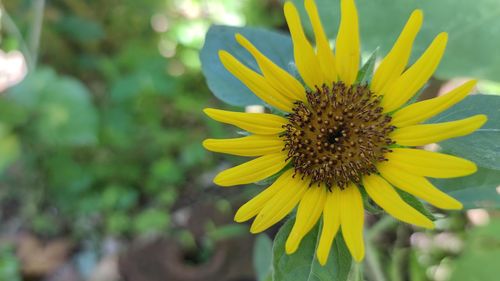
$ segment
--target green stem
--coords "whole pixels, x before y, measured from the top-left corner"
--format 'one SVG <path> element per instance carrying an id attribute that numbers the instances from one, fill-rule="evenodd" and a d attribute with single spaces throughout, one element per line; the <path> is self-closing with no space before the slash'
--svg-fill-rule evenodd
<path id="1" fill-rule="evenodd" d="M 374 281 L 385 281 L 387 280 L 384 275 L 380 261 L 375 249 L 373 246 L 373 243 L 371 239 L 366 240 L 366 259 L 367 265 L 372 274 L 371 276 Z"/>
<path id="2" fill-rule="evenodd" d="M 43 18 L 45 6 L 45 0 L 35 0 L 33 4 L 34 15 L 30 37 L 30 52 L 33 62 L 33 67 L 36 67 L 38 57 L 40 41 L 41 34 L 43 22 Z"/>
<path id="3" fill-rule="evenodd" d="M 380 220 L 367 231 L 366 232 L 367 239 L 366 240 L 366 260 L 368 267 L 372 274 L 371 276 L 374 281 L 385 281 L 387 280 L 382 269 L 380 261 L 379 256 L 373 244 L 374 239 L 378 237 L 382 233 L 392 228 L 397 225 L 397 221 L 389 216 L 383 216 Z"/>
<path id="4" fill-rule="evenodd" d="M 350 281 L 363 281 L 362 276 L 363 278 L 363 274 L 362 265 L 363 264 L 354 262 L 353 265 L 353 267 L 351 271 L 351 274 L 348 279 Z"/>
<path id="5" fill-rule="evenodd" d="M 394 244 L 394 248 L 391 255 L 391 280 L 400 281 L 404 280 L 404 269 L 408 259 L 408 249 L 405 249 L 404 246 L 405 243 L 409 237 L 409 229 L 404 225 L 400 224 L 397 229 L 396 234 L 396 240 Z"/>
<path id="6" fill-rule="evenodd" d="M 397 226 L 397 221 L 393 218 L 390 216 L 385 215 L 376 224 L 370 227 L 370 230 L 367 231 L 367 239 L 372 240 L 379 236 L 382 233 L 396 226 Z"/>

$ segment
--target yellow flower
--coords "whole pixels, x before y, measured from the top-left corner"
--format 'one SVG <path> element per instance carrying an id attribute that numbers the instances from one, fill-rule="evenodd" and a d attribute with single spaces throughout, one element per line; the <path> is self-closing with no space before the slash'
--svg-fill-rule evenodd
<path id="1" fill-rule="evenodd" d="M 290 254 L 296 251 L 302 239 L 314 226 L 322 215 L 323 223 L 316 256 L 322 265 L 326 263 L 333 240 L 340 229 L 349 250 L 356 261 L 361 261 L 364 256 L 363 230 L 364 216 L 361 188 L 384 210 L 399 220 L 426 228 L 433 228 L 433 222 L 406 203 L 398 194 L 395 187 L 418 197 L 441 209 L 462 209 L 462 204 L 434 187 L 425 177 L 448 178 L 470 175 L 476 171 L 476 165 L 470 161 L 449 155 L 412 148 L 472 133 L 486 122 L 486 116 L 478 115 L 457 121 L 434 124 L 419 124 L 431 117 L 447 109 L 463 99 L 474 86 L 476 81 L 467 82 L 443 96 L 405 106 L 431 76 L 443 55 L 447 40 L 447 33 L 440 33 L 415 63 L 405 70 L 414 40 L 422 24 L 423 16 L 420 10 L 414 11 L 393 47 L 377 69 L 369 86 L 356 83 L 360 62 L 360 46 L 357 10 L 353 0 L 341 0 L 341 20 L 334 53 L 324 32 L 314 0 L 305 0 L 305 7 L 314 30 L 315 48 L 305 36 L 296 6 L 289 2 L 284 5 L 284 12 L 293 43 L 295 64 L 301 79 L 296 78 L 275 64 L 261 53 L 243 35 L 237 34 L 236 39 L 257 61 L 261 73 L 253 71 L 224 50 L 219 53 L 222 64 L 260 98 L 270 105 L 287 113 L 285 117 L 263 113 L 241 113 L 205 108 L 205 113 L 215 120 L 236 126 L 252 134 L 246 137 L 231 139 L 206 139 L 203 144 L 206 149 L 217 152 L 257 158 L 219 173 L 214 180 L 217 185 L 226 186 L 254 183 L 284 171 L 273 184 L 240 208 L 234 218 L 239 223 L 255 217 L 251 229 L 252 234 L 263 231 L 284 218 L 298 205 L 295 223 L 286 243 L 286 252 Z"/>

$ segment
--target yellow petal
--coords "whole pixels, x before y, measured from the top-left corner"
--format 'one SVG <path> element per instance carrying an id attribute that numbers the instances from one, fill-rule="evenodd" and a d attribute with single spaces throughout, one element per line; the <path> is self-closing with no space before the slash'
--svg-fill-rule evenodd
<path id="1" fill-rule="evenodd" d="M 307 190 L 303 196 L 299 204 L 297 214 L 294 225 L 287 239 L 285 247 L 287 255 L 295 252 L 304 236 L 315 226 L 322 213 L 324 206 L 327 193 L 327 189 L 324 185 L 317 187 L 319 186 L 314 185 Z"/>
<path id="2" fill-rule="evenodd" d="M 317 53 L 317 57 L 324 75 L 325 81 L 328 85 L 337 80 L 336 64 L 333 52 L 330 47 L 328 39 L 324 31 L 318 12 L 316 4 L 314 0 L 305 0 L 305 7 L 307 12 L 314 31 Z"/>
<path id="3" fill-rule="evenodd" d="M 289 160 L 286 162 L 287 154 L 283 152 L 265 155 L 221 172 L 214 178 L 214 183 L 215 183 L 221 186 L 228 186 L 252 183 L 265 179 L 279 172 L 282 168 L 286 166 Z"/>
<path id="4" fill-rule="evenodd" d="M 295 6 L 290 2 L 285 2 L 284 9 L 285 17 L 290 31 L 293 43 L 295 63 L 300 74 L 305 83 L 311 88 L 314 89 L 316 85 L 320 86 L 325 82 L 322 74 L 320 65 L 313 48 L 304 33 L 298 12 Z"/>
<path id="5" fill-rule="evenodd" d="M 292 211 L 299 202 L 304 194 L 309 188 L 309 181 L 301 179 L 299 175 L 295 177 L 289 177 L 289 180 L 285 188 L 280 189 L 277 194 L 270 199 L 256 217 L 251 227 L 250 232 L 253 233 L 258 233 L 263 231 L 270 227 L 282 219 Z"/>
<path id="6" fill-rule="evenodd" d="M 406 203 L 397 193 L 392 186 L 379 176 L 374 174 L 369 176 L 364 177 L 363 181 L 365 189 L 370 197 L 382 208 L 388 213 L 399 220 L 422 227 L 432 229 L 434 226 L 432 221 Z"/>
<path id="7" fill-rule="evenodd" d="M 448 37 L 446 33 L 440 33 L 417 61 L 397 79 L 394 83 L 384 94 L 381 105 L 384 109 L 384 112 L 390 112 L 400 107 L 410 99 L 428 80 L 432 75 L 437 67 L 444 53 Z"/>
<path id="8" fill-rule="evenodd" d="M 438 189 L 424 177 L 411 174 L 393 166 L 387 162 L 378 165 L 377 168 L 382 177 L 398 188 L 420 198 L 437 207 L 443 209 L 461 209 L 463 204 Z"/>
<path id="9" fill-rule="evenodd" d="M 250 42 L 246 38 L 240 34 L 236 34 L 236 39 L 246 50 L 250 52 L 257 62 L 264 76 L 270 85 L 276 89 L 276 90 L 290 98 L 296 100 L 307 101 L 305 94 L 305 90 L 301 83 L 291 75 L 287 72 L 275 64 L 269 59 L 265 56 Z"/>
<path id="10" fill-rule="evenodd" d="M 281 133 L 285 130 L 283 126 L 288 123 L 288 120 L 278 115 L 261 113 L 244 113 L 207 108 L 203 110 L 210 118 L 223 123 L 230 124 L 238 127 L 251 133 L 263 135 L 273 135 Z"/>
<path id="11" fill-rule="evenodd" d="M 433 124 L 414 125 L 397 129 L 391 134 L 390 138 L 400 145 L 407 146 L 419 146 L 437 142 L 448 139 L 470 134 L 482 126 L 487 121 L 487 117 L 484 115 L 476 115 L 471 117 L 460 120 Z"/>
<path id="12" fill-rule="evenodd" d="M 355 261 L 359 262 L 363 259 L 364 255 L 363 227 L 364 221 L 364 209 L 361 195 L 356 185 L 352 184 L 340 192 L 341 197 L 340 202 L 341 208 L 340 218 L 343 237 L 349 250 Z"/>
<path id="13" fill-rule="evenodd" d="M 436 178 L 449 178 L 465 176 L 476 172 L 477 168 L 475 164 L 469 160 L 445 154 L 417 149 L 398 148 L 394 148 L 392 153 L 387 153 L 384 155 L 388 160 L 389 163 L 410 173 L 417 175 Z"/>
<path id="14" fill-rule="evenodd" d="M 237 222 L 243 222 L 248 220 L 257 215 L 264 207 L 267 202 L 272 198 L 281 190 L 288 188 L 288 185 L 294 172 L 293 168 L 285 172 L 270 186 L 253 198 L 239 208 L 235 215 L 234 220 Z"/>
<path id="15" fill-rule="evenodd" d="M 319 243 L 317 249 L 317 256 L 318 260 L 321 265 L 325 265 L 328 259 L 331 247 L 340 225 L 340 214 L 341 210 L 340 203 L 340 188 L 334 186 L 332 189 L 332 192 L 328 192 L 324 207 L 323 214 L 323 224 Z"/>
<path id="16" fill-rule="evenodd" d="M 398 127 L 402 127 L 417 124 L 426 120 L 431 117 L 436 115 L 444 111 L 457 103 L 467 96 L 469 92 L 473 89 L 477 82 L 476 80 L 471 80 L 442 96 L 414 103 L 395 112 L 392 116 L 392 124 Z"/>
<path id="17" fill-rule="evenodd" d="M 398 39 L 389 53 L 381 62 L 374 75 L 370 86 L 372 91 L 378 94 L 383 94 L 385 89 L 386 89 L 400 76 L 408 62 L 411 52 L 413 43 L 416 36 L 421 27 L 423 19 L 423 14 L 421 10 L 415 10 L 410 17 Z"/>
<path id="18" fill-rule="evenodd" d="M 241 156 L 258 156 L 275 153 L 282 151 L 284 147 L 284 141 L 277 135 L 254 135 L 246 137 L 227 139 L 208 139 L 203 142 L 203 146 L 208 150 L 212 151 Z"/>
<path id="19" fill-rule="evenodd" d="M 340 80 L 349 86 L 355 82 L 359 68 L 360 58 L 360 42 L 359 35 L 358 16 L 354 0 L 341 0 L 341 19 L 336 42 L 336 57 L 337 69 Z"/>
<path id="20" fill-rule="evenodd" d="M 292 111 L 294 100 L 285 96 L 280 93 L 269 84 L 264 77 L 244 65 L 226 51 L 220 51 L 219 54 L 220 59 L 225 68 L 245 85 L 257 96 L 270 105 L 283 111 L 288 112 Z"/>

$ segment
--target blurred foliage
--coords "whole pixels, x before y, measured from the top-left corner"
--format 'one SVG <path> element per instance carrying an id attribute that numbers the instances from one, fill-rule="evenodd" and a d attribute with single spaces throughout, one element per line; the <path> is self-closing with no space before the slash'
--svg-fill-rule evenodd
<path id="1" fill-rule="evenodd" d="M 17 281 L 21 281 L 19 274 L 20 268 L 19 259 L 15 256 L 14 251 L 12 246 L 8 245 L 0 245 L 0 279 L 2 280 Z"/>
<path id="2" fill-rule="evenodd" d="M 22 83 L 2 93 L 0 100 L 0 177 L 1 183 L 0 197 L 2 226 L 13 220 L 21 220 L 21 227 L 47 237 L 69 234 L 76 238 L 101 237 L 106 235 L 131 236 L 169 231 L 171 224 L 170 213 L 184 193 L 203 201 L 203 196 L 196 195 L 208 181 L 200 175 L 215 165 L 214 158 L 201 147 L 201 141 L 206 135 L 221 136 L 224 131 L 219 124 L 207 123 L 201 109 L 214 102 L 199 71 L 198 49 L 202 46 L 205 33 L 211 23 L 279 25 L 283 17 L 261 17 L 264 11 L 279 13 L 279 4 L 266 1 L 163 1 L 157 0 L 93 1 L 60 0 L 46 2 L 39 49 L 35 50 L 39 58 L 38 66 L 32 70 Z M 2 2 L 6 17 L 12 19 L 16 26 L 2 24 L 0 48 L 28 50 L 33 46 L 33 17 L 37 12 L 33 1 L 15 0 Z M 27 59 L 33 59 L 34 54 L 26 54 Z"/>
<path id="3" fill-rule="evenodd" d="M 28 61 L 38 57 L 37 65 L 22 83 L 0 94 L 0 233 L 6 233 L 27 230 L 46 238 L 68 236 L 78 241 L 93 239 L 100 241 L 106 236 L 131 238 L 142 235 L 169 233 L 173 227 L 172 211 L 198 200 L 210 200 L 203 188 L 210 184 L 211 175 L 204 176 L 217 168 L 220 156 L 204 151 L 200 141 L 207 136 L 216 137 L 227 136 L 230 128 L 208 120 L 201 111 L 204 107 L 219 106 L 206 86 L 198 56 L 210 24 L 284 28 L 280 0 L 143 0 L 120 0 L 98 1 L 60 0 L 46 1 L 39 49 L 34 28 L 35 0 L 11 0 L 0 2 L 3 6 L 0 30 L 0 49 L 8 51 L 18 49 L 24 51 Z M 491 203 L 498 180 L 498 171 L 481 170 L 494 175 L 477 184 L 477 179 L 463 178 L 442 187 L 448 191 L 460 183 L 470 185 L 453 194 L 459 197 L 473 198 L 468 207 L 478 206 L 477 201 Z M 439 252 L 422 259 L 422 250 L 411 250 L 409 272 L 414 280 L 430 280 L 426 267 L 435 266 L 454 254 Z M 0 280 L 19 280 L 20 264 L 15 255 L 14 248 L 0 243 Z M 241 235 L 245 226 L 227 225 L 219 228 L 209 224 L 206 244 Z M 271 259 L 270 241 L 261 238 L 255 251 L 264 263 L 256 265 L 261 280 L 268 278 Z M 459 225 L 446 230 L 464 236 L 465 218 L 455 212 L 450 220 Z M 489 232 L 471 232 L 472 245 L 492 243 L 474 237 L 490 237 L 497 226 Z M 283 262 L 283 270 L 294 265 L 299 257 L 279 256 L 283 251 L 273 254 Z M 192 234 L 180 231 L 181 244 L 197 244 Z M 478 187 L 489 189 L 491 198 L 476 198 L 472 195 Z M 349 263 L 332 251 L 330 263 Z M 313 261 L 308 268 L 319 274 L 326 274 Z M 217 201 L 216 208 L 228 210 L 230 204 L 225 201 Z M 475 251 L 475 246 L 467 246 L 466 251 L 475 257 L 484 253 Z M 283 237 L 292 225 L 289 221 L 279 237 L 283 248 Z M 306 239 L 306 244 L 315 244 L 315 229 Z M 402 246 L 397 246 L 384 249 L 391 256 Z M 456 260 L 458 268 L 470 261 L 461 257 Z M 492 66 L 481 77 L 491 78 Z M 264 40 L 253 42 L 258 46 L 270 43 Z M 338 238 L 337 248 L 346 247 Z M 6 24 L 8 18 L 16 25 Z M 234 43 L 222 42 L 227 47 Z"/>
<path id="4" fill-rule="evenodd" d="M 500 258 L 500 239 L 498 235 L 500 232 L 500 219 L 496 218 L 490 224 L 471 230 L 468 234 L 468 242 L 462 254 L 457 258 L 452 276 L 450 280 L 458 281 L 475 280 L 492 280 L 498 276 L 498 268 L 494 266 L 486 266 L 493 261 L 498 261 Z"/>

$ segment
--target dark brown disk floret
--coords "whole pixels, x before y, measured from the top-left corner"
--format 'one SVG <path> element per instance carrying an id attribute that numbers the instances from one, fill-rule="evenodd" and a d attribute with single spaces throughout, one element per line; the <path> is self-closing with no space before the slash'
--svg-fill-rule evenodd
<path id="1" fill-rule="evenodd" d="M 362 176 L 376 172 L 376 163 L 386 160 L 383 155 L 389 151 L 387 147 L 394 142 L 387 136 L 396 128 L 390 124 L 391 117 L 383 113 L 383 109 L 380 105 L 380 99 L 371 92 L 367 86 L 355 85 L 349 87 L 341 82 L 336 82 L 331 87 L 324 85 L 306 93 L 308 103 L 297 101 L 292 113 L 287 116 L 289 123 L 283 127 L 287 130 L 282 136 L 285 142 L 285 147 L 297 174 L 310 177 L 313 183 L 324 183 L 330 190 L 334 185 L 344 189 L 351 182 L 360 183 Z"/>

